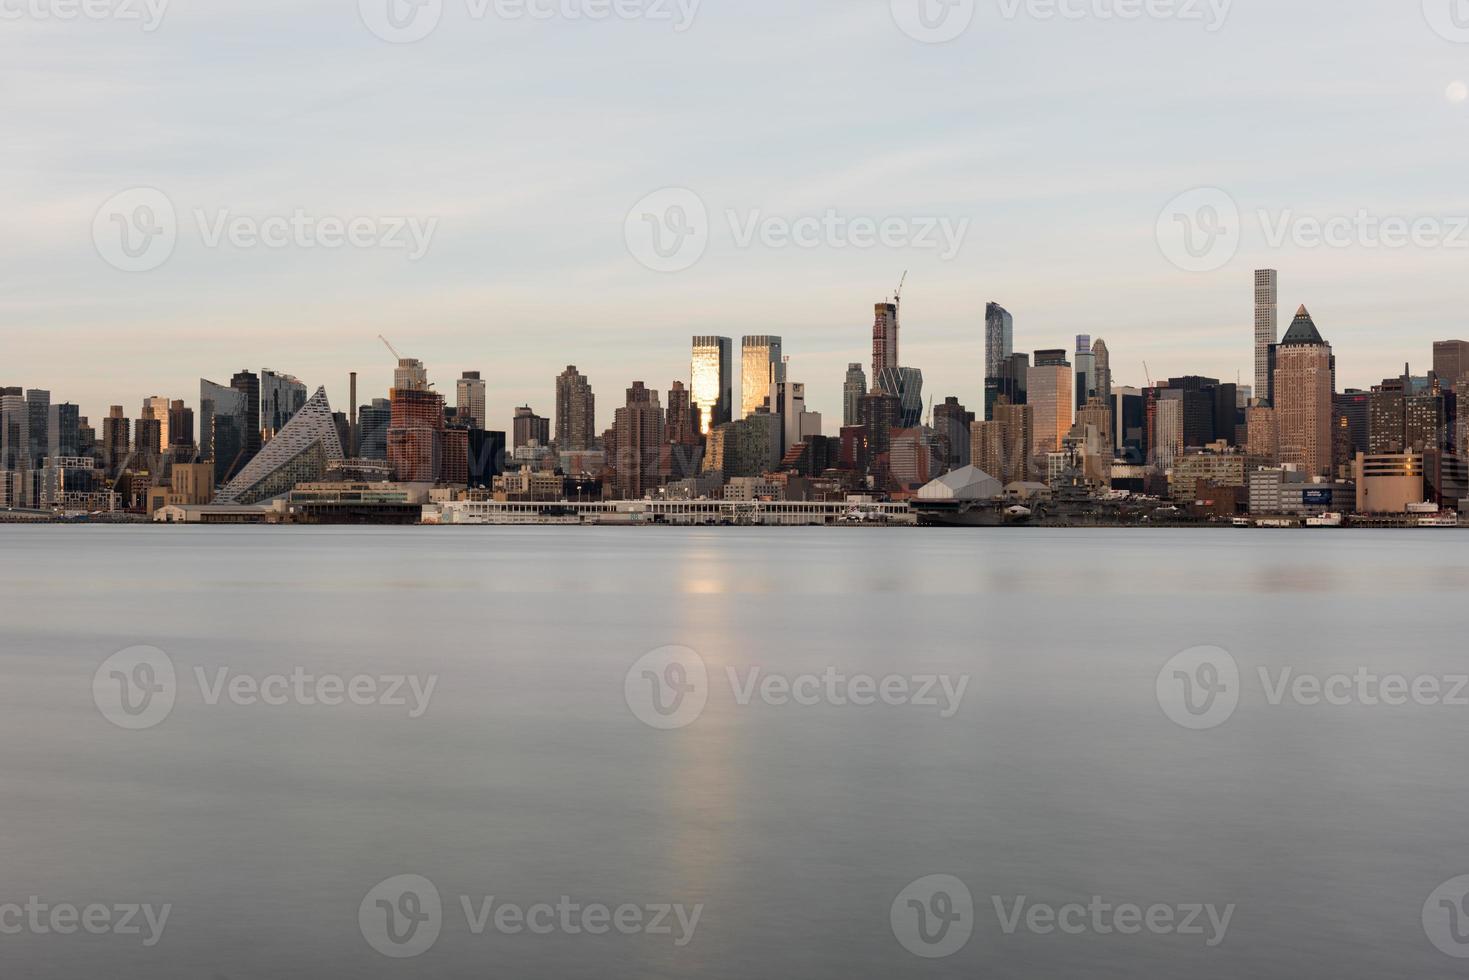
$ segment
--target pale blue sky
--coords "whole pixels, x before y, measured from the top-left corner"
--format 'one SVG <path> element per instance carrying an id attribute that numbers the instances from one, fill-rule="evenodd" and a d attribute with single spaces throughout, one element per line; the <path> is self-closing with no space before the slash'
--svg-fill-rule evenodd
<path id="1" fill-rule="evenodd" d="M 1251 380 L 1251 269 L 1280 268 L 1282 320 L 1305 302 L 1338 355 L 1343 385 L 1367 385 L 1411 361 L 1426 369 L 1432 340 L 1469 335 L 1469 248 L 1270 248 L 1252 216 L 1258 208 L 1326 218 L 1357 213 L 1446 219 L 1469 214 L 1469 102 L 1455 101 L 1450 85 L 1469 80 L 1469 47 L 1435 34 L 1417 0 L 1235 0 L 1220 30 L 1185 21 L 1042 20 L 981 0 L 971 29 L 947 45 L 920 44 L 896 28 L 888 0 L 705 0 L 685 33 L 664 22 L 472 19 L 463 0 L 447 0 L 440 29 L 416 44 L 389 45 L 365 28 L 354 0 L 174 0 L 155 33 L 124 22 L 0 20 L 0 327 L 0 384 L 46 387 L 95 418 L 116 402 L 133 414 L 150 393 L 197 401 L 199 380 L 267 366 L 328 387 L 335 407 L 344 407 L 347 371 L 361 372 L 361 401 L 387 390 L 393 365 L 375 335 L 424 360 L 444 391 L 466 367 L 486 375 L 492 425 L 505 428 L 516 403 L 551 414 L 553 377 L 572 362 L 593 380 L 603 426 L 633 379 L 661 389 L 686 376 L 690 334 L 779 333 L 814 406 L 838 423 L 844 365 L 870 361 L 871 311 L 908 269 L 901 360 L 924 370 L 928 394 L 982 404 L 984 302 L 998 299 L 1016 315 L 1016 348 L 1070 347 L 1077 332 L 1106 338 L 1119 384 L 1188 372 Z M 207 248 L 194 225 L 193 209 L 264 216 L 302 208 L 319 215 L 438 218 L 430 253 L 415 263 L 401 251 Z M 795 218 L 832 209 L 850 217 L 931 216 L 972 223 L 962 252 L 949 262 L 926 250 L 736 247 L 723 223 L 726 209 Z M 665 186 L 695 189 L 715 217 L 709 252 L 687 272 L 656 274 L 635 261 L 624 242 L 624 218 L 637 200 Z M 1167 262 L 1154 236 L 1161 208 L 1199 185 L 1226 188 L 1247 216 L 1243 247 L 1222 269 L 1193 275 Z M 176 252 L 160 269 L 131 275 L 108 266 L 93 243 L 93 217 L 105 200 L 137 185 L 164 190 L 183 219 Z M 7 11 L 57 0 L 0 0 Z"/>

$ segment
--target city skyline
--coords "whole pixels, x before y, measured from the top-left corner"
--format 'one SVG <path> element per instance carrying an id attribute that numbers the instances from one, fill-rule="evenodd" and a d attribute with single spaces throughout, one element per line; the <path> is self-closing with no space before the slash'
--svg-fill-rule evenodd
<path id="1" fill-rule="evenodd" d="M 1280 308 L 1306 304 L 1332 331 L 1342 385 L 1368 386 L 1384 363 L 1454 333 L 1469 297 L 1459 248 L 1270 247 L 1255 212 L 1330 218 L 1358 213 L 1449 218 L 1468 209 L 1454 162 L 1469 106 L 1451 94 L 1468 75 L 1459 48 L 1434 31 L 1416 5 L 1337 4 L 1327 20 L 1295 5 L 1235 6 L 1217 31 L 1185 23 L 1007 20 L 986 9 L 962 38 L 924 45 L 896 30 L 886 4 L 746 5 L 740 15 L 706 4 L 689 30 L 636 22 L 468 24 L 398 47 L 371 36 L 350 7 L 324 1 L 290 6 L 294 31 L 282 36 L 277 4 L 227 5 L 234 43 L 268 42 L 248 70 L 217 57 L 202 92 L 165 84 L 147 66 L 223 44 L 211 25 L 176 9 L 155 33 L 19 22 L 0 97 L 17 128 L 38 136 L 7 156 L 4 316 L 14 344 L 7 381 L 65 390 L 94 417 L 149 392 L 185 397 L 217 365 L 280 366 L 345 403 L 345 372 L 359 370 L 365 391 L 384 391 L 391 366 L 371 346 L 383 332 L 446 381 L 471 368 L 486 373 L 492 419 L 545 399 L 543 345 L 553 339 L 611 392 L 638 378 L 660 387 L 684 374 L 679 352 L 688 334 L 778 333 L 801 364 L 813 409 L 838 418 L 845 364 L 869 359 L 851 334 L 906 268 L 904 361 L 926 367 L 926 388 L 978 402 L 984 302 L 1001 300 L 1036 346 L 1066 346 L 1076 333 L 1108 338 L 1118 382 L 1141 384 L 1141 350 L 1159 375 L 1196 371 L 1251 383 L 1251 354 L 1236 339 L 1254 313 L 1237 285 L 1256 268 L 1290 269 Z M 403 215 L 439 219 L 431 250 L 417 262 L 400 252 L 208 247 L 193 214 L 272 215 L 305 205 L 324 215 Z M 723 212 L 799 217 L 834 207 L 851 217 L 931 216 L 972 223 L 961 252 L 949 262 L 921 248 L 741 248 L 730 237 Z M 718 231 L 699 264 L 670 276 L 650 271 L 629 255 L 623 223 L 640 198 L 672 186 L 697 191 Z M 108 198 L 136 187 L 158 187 L 180 212 L 180 243 L 168 263 L 148 273 L 120 273 L 96 254 L 91 224 Z M 1213 272 L 1185 273 L 1160 254 L 1154 225 L 1171 198 L 1202 186 L 1224 188 L 1249 220 L 1236 257 Z M 475 72 L 485 86 L 509 85 L 539 52 L 572 46 L 577 67 L 512 106 L 426 80 L 425 70 Z M 113 67 L 115 85 L 63 92 L 46 82 L 52 63 L 73 57 Z M 863 68 L 877 63 L 936 82 L 922 110 Z M 735 89 L 701 81 L 704 65 L 758 60 L 766 73 L 743 71 Z M 1219 81 L 1196 68 L 1209 57 L 1251 64 L 1248 76 Z M 661 65 L 658 90 L 615 69 L 629 56 Z M 813 65 L 824 80 L 782 114 L 759 110 L 786 104 Z M 688 79 L 692 103 L 665 102 L 669 77 Z M 510 55 L 487 69 L 480 56 L 491 39 Z M 1048 67 L 1061 61 L 1090 82 L 1081 87 Z M 325 112 L 335 121 L 332 141 L 313 139 Z M 570 144 L 598 149 L 592 168 Z M 1312 58 L 1300 58 L 1299 37 L 1313 37 Z M 779 146 L 767 161 L 743 147 Z M 887 135 L 874 148 L 871 126 L 881 119 Z M 652 99 L 653 119 L 629 110 Z M 1311 150 L 1290 150 L 1308 130 Z"/>

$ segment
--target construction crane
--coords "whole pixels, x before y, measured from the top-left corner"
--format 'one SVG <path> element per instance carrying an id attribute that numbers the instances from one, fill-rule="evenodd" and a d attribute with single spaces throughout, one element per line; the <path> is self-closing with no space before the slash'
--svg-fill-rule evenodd
<path id="1" fill-rule="evenodd" d="M 402 361 L 403 359 L 399 353 L 387 339 L 379 333 L 378 338 L 390 352 L 397 361 Z"/>
<path id="2" fill-rule="evenodd" d="M 900 309 L 901 299 L 901 294 L 905 284 L 908 273 L 906 269 L 901 279 L 894 298 L 894 304 L 895 308 Z"/>

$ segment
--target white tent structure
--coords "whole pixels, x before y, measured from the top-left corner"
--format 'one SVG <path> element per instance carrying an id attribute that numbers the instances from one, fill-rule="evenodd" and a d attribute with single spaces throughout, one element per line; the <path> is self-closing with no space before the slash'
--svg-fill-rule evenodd
<path id="1" fill-rule="evenodd" d="M 920 501 L 978 501 L 998 499 L 1004 495 L 1004 488 L 998 480 L 974 466 L 967 466 L 950 472 L 926 485 L 916 494 Z"/>

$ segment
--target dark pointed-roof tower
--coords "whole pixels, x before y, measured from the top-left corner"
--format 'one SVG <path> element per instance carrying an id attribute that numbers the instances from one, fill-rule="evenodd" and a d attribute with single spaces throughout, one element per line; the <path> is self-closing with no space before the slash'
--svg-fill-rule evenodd
<path id="1" fill-rule="evenodd" d="M 1306 307 L 1302 305 L 1298 310 L 1291 324 L 1284 337 L 1280 342 L 1280 346 L 1329 346 L 1319 333 Z"/>

